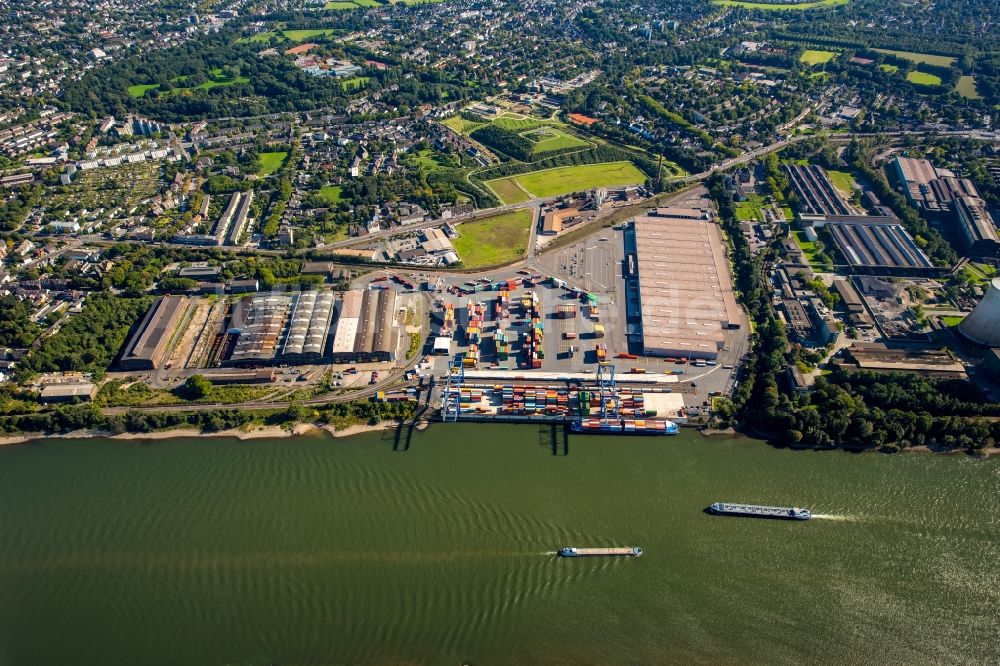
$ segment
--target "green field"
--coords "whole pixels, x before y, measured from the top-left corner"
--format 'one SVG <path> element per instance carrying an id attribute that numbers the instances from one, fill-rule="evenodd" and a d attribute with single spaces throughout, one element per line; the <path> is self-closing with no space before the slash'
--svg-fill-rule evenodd
<path id="1" fill-rule="evenodd" d="M 265 43 L 269 42 L 271 38 L 279 34 L 273 31 L 264 32 L 256 34 L 248 39 L 244 38 L 236 41 L 241 42 L 247 41 L 253 43 Z"/>
<path id="2" fill-rule="evenodd" d="M 502 128 L 519 133 L 542 126 L 559 126 L 563 124 L 555 121 L 506 112 L 490 122 L 476 122 L 467 120 L 458 115 L 449 117 L 441 122 L 459 133 L 467 135 L 473 131 L 488 124 L 492 124 Z"/>
<path id="3" fill-rule="evenodd" d="M 262 176 L 269 176 L 279 169 L 283 164 L 288 155 L 288 152 L 264 152 L 259 154 L 259 157 L 261 165 L 258 174 Z"/>
<path id="4" fill-rule="evenodd" d="M 809 9 L 847 4 L 850 0 L 819 0 L 794 4 L 771 3 L 765 2 L 747 2 L 740 0 L 713 0 L 714 4 L 725 6 L 739 7 L 747 9 L 756 9 L 780 11 L 787 10 L 805 10 Z"/>
<path id="5" fill-rule="evenodd" d="M 847 198 L 850 198 L 857 186 L 853 177 L 849 172 L 831 170 L 827 170 L 830 180 L 838 191 Z"/>
<path id="6" fill-rule="evenodd" d="M 302 42 L 309 39 L 335 34 L 335 29 L 301 29 L 299 30 L 286 30 L 282 31 L 282 35 L 293 42 Z"/>
<path id="7" fill-rule="evenodd" d="M 358 76 L 341 81 L 340 85 L 345 92 L 357 91 L 365 88 L 370 80 L 370 77 Z"/>
<path id="8" fill-rule="evenodd" d="M 331 10 L 346 10 L 357 9 L 360 7 L 352 2 L 341 0 L 337 0 L 328 2 L 324 5 L 324 9 Z"/>
<path id="9" fill-rule="evenodd" d="M 820 50 L 814 50 L 810 49 L 805 51 L 804 51 L 800 58 L 800 62 L 810 65 L 824 64 L 832 60 L 837 54 L 837 52 Z"/>
<path id="10" fill-rule="evenodd" d="M 593 188 L 637 184 L 643 183 L 647 177 L 630 162 L 616 162 L 562 167 L 532 172 L 516 176 L 516 180 L 528 191 L 536 197 L 549 197 Z"/>
<path id="11" fill-rule="evenodd" d="M 515 176 L 487 181 L 486 184 L 507 204 L 538 198 L 550 197 L 600 187 L 640 184 L 646 180 L 646 176 L 630 162 L 615 162 L 561 167 L 531 172 Z M 518 189 L 518 185 L 529 193 L 530 197 Z"/>
<path id="12" fill-rule="evenodd" d="M 209 71 L 210 80 L 187 90 L 205 90 L 219 86 L 226 86 L 238 83 L 249 83 L 250 79 L 244 76 L 230 77 L 225 76 L 221 68 L 217 68 Z M 182 81 L 182 77 L 177 78 Z"/>
<path id="13" fill-rule="evenodd" d="M 541 127 L 536 129 L 523 132 L 522 136 L 533 142 L 532 155 L 570 148 L 589 146 L 587 142 L 554 127 Z"/>
<path id="14" fill-rule="evenodd" d="M 984 285 L 996 276 L 997 272 L 995 268 L 987 264 L 969 263 L 964 266 L 963 271 L 964 276 L 972 283 L 980 285 Z"/>
<path id="15" fill-rule="evenodd" d="M 244 76 L 230 77 L 224 76 L 222 68 L 215 68 L 208 73 L 209 80 L 192 87 L 185 87 L 184 83 L 190 77 L 180 76 L 174 78 L 170 81 L 175 87 L 169 92 L 163 94 L 181 94 L 196 90 L 206 90 L 221 86 L 227 86 L 239 83 L 249 83 L 250 79 Z M 147 90 L 159 88 L 159 84 L 141 84 L 129 86 L 127 90 L 130 96 L 138 98 L 143 96 Z"/>
<path id="16" fill-rule="evenodd" d="M 764 199 L 759 195 L 752 195 L 745 201 L 736 203 L 736 212 L 737 218 L 741 221 L 758 221 L 763 222 L 765 218 L 763 212 L 765 205 Z"/>
<path id="17" fill-rule="evenodd" d="M 914 70 L 907 73 L 907 80 L 917 85 L 923 85 L 930 86 L 939 85 L 942 83 L 942 79 L 936 75 L 924 72 Z"/>
<path id="18" fill-rule="evenodd" d="M 479 128 L 484 126 L 489 123 L 482 123 L 470 121 L 456 114 L 440 122 L 458 133 L 466 135 Z"/>
<path id="19" fill-rule="evenodd" d="M 520 188 L 513 177 L 490 180 L 486 184 L 501 200 L 505 204 L 519 203 L 530 200 L 530 195 Z"/>
<path id="20" fill-rule="evenodd" d="M 794 238 L 798 246 L 801 248 L 806 259 L 809 264 L 816 268 L 822 269 L 824 266 L 816 257 L 821 252 L 814 241 L 809 241 L 806 237 L 804 231 L 794 231 Z"/>
<path id="21" fill-rule="evenodd" d="M 944 326 L 949 327 L 957 326 L 964 318 L 964 316 L 944 316 L 940 318 L 941 322 Z"/>
<path id="22" fill-rule="evenodd" d="M 409 153 L 404 157 L 404 161 L 409 164 L 418 167 L 421 171 L 426 173 L 446 171 L 450 169 L 458 168 L 458 165 L 449 163 L 447 157 L 430 149 L 425 149 L 414 153 Z"/>
<path id="23" fill-rule="evenodd" d="M 375 0 L 353 0 L 355 4 L 361 7 L 369 8 L 374 7 L 379 7 L 383 5 L 380 3 Z"/>
<path id="24" fill-rule="evenodd" d="M 326 200 L 330 205 L 334 205 L 338 203 L 342 200 L 342 186 L 327 185 L 322 187 L 319 191 L 319 196 Z"/>
<path id="25" fill-rule="evenodd" d="M 889 73 L 894 73 L 898 72 L 899 68 L 897 65 L 887 64 L 880 64 L 880 69 Z"/>
<path id="26" fill-rule="evenodd" d="M 135 98 L 138 98 L 143 96 L 147 90 L 158 88 L 160 84 L 138 84 L 127 87 L 127 91 L 129 95 Z"/>
<path id="27" fill-rule="evenodd" d="M 981 95 L 977 92 L 977 84 L 974 76 L 964 75 L 958 79 L 956 86 L 956 91 L 963 97 L 970 99 L 981 99 Z"/>
<path id="28" fill-rule="evenodd" d="M 459 237 L 453 240 L 453 244 L 465 268 L 476 268 L 511 263 L 524 255 L 530 233 L 530 227 L 535 212 L 526 209 L 511 212 L 473 222 L 466 222 L 458 226 Z"/>
<path id="29" fill-rule="evenodd" d="M 524 116 L 517 114 L 503 114 L 493 121 L 494 124 L 504 129 L 520 132 L 542 126 L 551 122 L 549 121 L 537 118 Z"/>
<path id="30" fill-rule="evenodd" d="M 934 66 L 949 67 L 955 64 L 956 58 L 951 56 L 945 56 L 925 54 L 913 52 L 898 51 L 885 49 L 873 49 L 877 52 L 908 60 L 917 64 L 928 64 Z"/>

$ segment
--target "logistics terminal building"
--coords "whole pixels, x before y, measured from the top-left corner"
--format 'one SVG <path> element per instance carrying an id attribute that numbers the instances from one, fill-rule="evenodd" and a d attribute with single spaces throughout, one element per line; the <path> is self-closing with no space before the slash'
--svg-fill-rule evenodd
<path id="1" fill-rule="evenodd" d="M 660 208 L 653 215 L 636 217 L 634 226 L 643 349 L 644 355 L 715 359 L 725 344 L 724 329 L 738 327 L 743 317 L 733 291 L 726 252 L 718 226 L 711 219 L 711 213 L 703 210 Z"/>

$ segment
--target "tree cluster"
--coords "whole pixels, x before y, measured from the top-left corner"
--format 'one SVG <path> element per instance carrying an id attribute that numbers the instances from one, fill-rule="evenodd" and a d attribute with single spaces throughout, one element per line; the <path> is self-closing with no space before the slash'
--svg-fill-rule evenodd
<path id="1" fill-rule="evenodd" d="M 100 375 L 107 369 L 124 342 L 129 330 L 150 305 L 150 298 L 127 298 L 109 293 L 94 293 L 89 296 L 81 313 L 71 318 L 53 335 L 44 339 L 39 347 L 20 363 L 23 370 L 37 373 L 44 372 L 72 371 L 91 372 Z"/>
<path id="2" fill-rule="evenodd" d="M 530 161 L 533 148 L 533 144 L 527 139 L 517 133 L 494 124 L 491 124 L 477 129 L 470 134 L 471 138 L 494 150 L 524 162 Z"/>

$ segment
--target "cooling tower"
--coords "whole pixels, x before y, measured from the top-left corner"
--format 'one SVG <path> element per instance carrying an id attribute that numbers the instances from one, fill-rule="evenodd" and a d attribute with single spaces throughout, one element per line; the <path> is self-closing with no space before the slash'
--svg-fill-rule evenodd
<path id="1" fill-rule="evenodd" d="M 959 331 L 968 339 L 978 344 L 991 347 L 1000 347 L 1000 278 L 994 278 L 990 283 L 984 296 L 973 312 L 960 322 Z"/>

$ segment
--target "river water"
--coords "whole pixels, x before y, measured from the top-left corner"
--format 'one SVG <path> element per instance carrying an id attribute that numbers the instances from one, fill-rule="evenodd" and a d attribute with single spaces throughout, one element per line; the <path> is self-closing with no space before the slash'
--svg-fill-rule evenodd
<path id="1" fill-rule="evenodd" d="M 32 664 L 664 664 L 982 664 L 1000 661 L 1000 463 L 960 457 L 785 451 L 742 438 L 704 438 L 690 431 L 673 438 L 570 437 L 537 426 L 444 424 L 402 439 L 379 433 L 350 438 L 240 441 L 202 438 L 141 443 L 105 440 L 53 441 L 0 449 L 0 665 Z M 804 523 L 712 517 L 702 510 L 716 500 L 807 506 L 819 517 Z M 552 552 L 566 546 L 640 545 L 645 553 L 638 559 L 559 559 Z"/>

